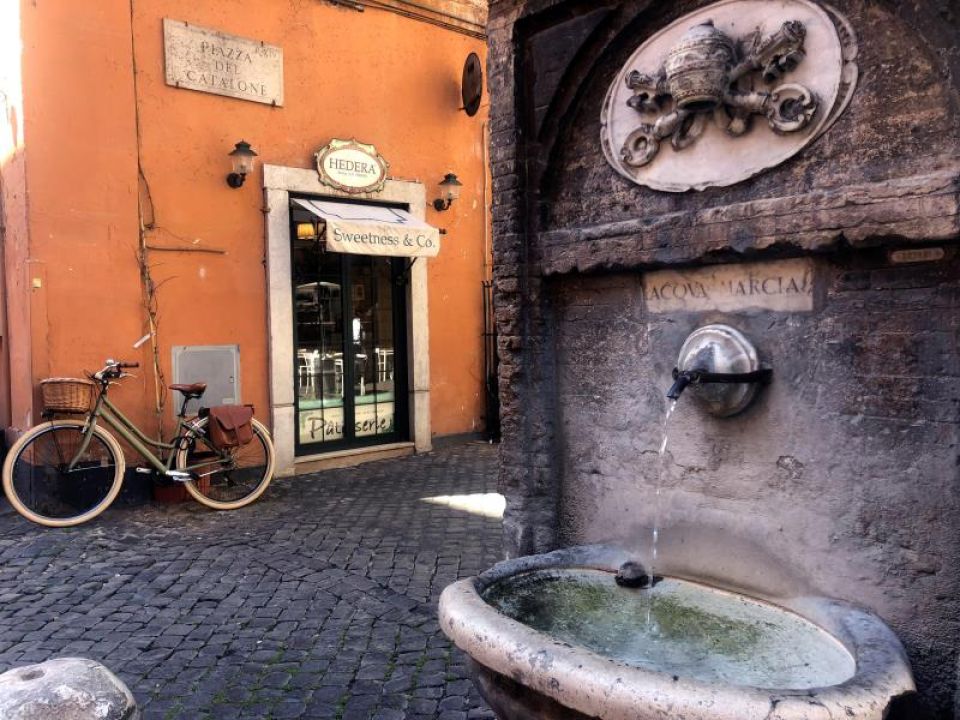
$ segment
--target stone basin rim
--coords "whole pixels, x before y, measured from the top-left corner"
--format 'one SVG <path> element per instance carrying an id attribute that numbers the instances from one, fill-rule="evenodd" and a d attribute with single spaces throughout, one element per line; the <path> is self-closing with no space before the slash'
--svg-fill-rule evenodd
<path id="1" fill-rule="evenodd" d="M 879 618 L 851 605 L 822 597 L 772 598 L 759 592 L 731 591 L 792 612 L 829 633 L 854 657 L 856 674 L 841 684 L 815 689 L 768 689 L 718 684 L 624 664 L 583 647 L 567 644 L 502 614 L 484 600 L 480 593 L 492 584 L 509 577 L 538 570 L 565 569 L 588 569 L 614 572 L 630 556 L 621 549 L 608 546 L 586 546 L 505 561 L 478 575 L 447 586 L 440 598 L 440 624 L 447 636 L 479 665 L 515 681 L 567 707 L 602 720 L 635 720 L 643 710 L 696 720 L 748 720 L 769 718 L 772 707 L 785 714 L 794 702 L 802 714 L 814 704 L 839 717 L 880 719 L 890 699 L 916 690 L 909 665 L 899 640 Z M 702 579 L 678 578 L 703 585 Z"/>

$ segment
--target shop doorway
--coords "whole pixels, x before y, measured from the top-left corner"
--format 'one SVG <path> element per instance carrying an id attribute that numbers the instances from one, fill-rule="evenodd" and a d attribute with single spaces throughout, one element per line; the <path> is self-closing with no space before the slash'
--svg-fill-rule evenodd
<path id="1" fill-rule="evenodd" d="M 346 254 L 326 251 L 323 241 L 324 224 L 314 215 L 293 204 L 290 208 L 291 227 L 294 354 L 295 452 L 300 456 L 409 440 L 407 393 L 406 283 L 409 259 L 380 256 Z"/>

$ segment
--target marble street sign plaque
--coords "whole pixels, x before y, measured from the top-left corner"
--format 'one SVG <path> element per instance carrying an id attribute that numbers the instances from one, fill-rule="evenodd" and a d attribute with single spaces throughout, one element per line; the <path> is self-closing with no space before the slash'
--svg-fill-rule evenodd
<path id="1" fill-rule="evenodd" d="M 278 106 L 282 106 L 284 101 L 282 48 L 254 40 L 226 34 L 220 31 L 166 18 L 163 21 L 164 32 L 165 78 L 168 85 Z"/>
<path id="2" fill-rule="evenodd" d="M 716 311 L 726 312 L 755 309 L 784 312 L 808 312 L 813 310 L 813 263 L 809 258 L 758 263 L 722 265 L 679 271 L 667 270 L 648 273 L 643 278 L 644 297 L 649 313 Z"/>

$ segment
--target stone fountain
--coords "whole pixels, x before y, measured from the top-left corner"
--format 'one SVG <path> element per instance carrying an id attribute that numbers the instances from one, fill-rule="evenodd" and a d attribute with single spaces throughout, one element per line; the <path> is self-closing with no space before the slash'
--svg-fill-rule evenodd
<path id="1" fill-rule="evenodd" d="M 811 595 L 785 596 L 775 575 L 756 575 L 754 580 L 733 573 L 704 584 L 705 569 L 659 562 L 657 551 L 662 520 L 658 506 L 651 541 L 653 564 L 647 573 L 634 554 L 608 546 L 578 547 L 504 562 L 476 578 L 464 579 L 445 589 L 439 603 L 442 630 L 470 657 L 479 689 L 499 717 L 520 720 L 599 718 L 606 720 L 770 720 L 809 720 L 845 717 L 854 720 L 890 720 L 895 704 L 916 694 L 907 655 L 895 634 L 876 616 L 853 605 Z M 745 412 L 772 377 L 773 369 L 761 366 L 758 351 L 747 337 L 732 327 L 716 324 L 695 329 L 682 345 L 667 396 L 675 405 L 685 390 L 712 416 L 727 418 Z M 661 459 L 666 458 L 668 423 L 664 424 Z M 776 565 L 768 557 L 759 567 Z"/>
<path id="2" fill-rule="evenodd" d="M 503 562 L 480 576 L 460 581 L 445 589 L 440 604 L 441 627 L 469 657 L 478 688 L 498 716 L 505 720 L 657 720 L 664 717 L 690 720 L 825 720 L 842 717 L 854 720 L 892 718 L 897 703 L 913 695 L 914 684 L 902 646 L 889 628 L 874 615 L 849 605 L 818 597 L 764 597 L 764 589 L 752 587 L 749 595 L 670 576 L 645 589 L 622 588 L 615 581 L 617 570 L 633 556 L 616 547 L 579 547 Z"/>
<path id="3" fill-rule="evenodd" d="M 862 670 L 875 700 L 852 706 L 858 718 L 953 718 L 960 711 L 960 18 L 941 3 L 867 2 L 866 0 L 493 0 L 490 20 L 491 159 L 503 435 L 500 488 L 507 498 L 504 528 L 509 561 L 489 573 L 452 589 L 444 602 L 443 625 L 485 670 L 477 672 L 481 686 L 537 686 L 537 695 L 558 701 L 580 684 L 632 697 L 637 717 L 709 717 L 723 702 L 750 709 L 740 717 L 848 717 L 831 704 Z M 685 589 L 787 614 L 859 664 L 856 675 L 818 678 L 816 689 L 797 681 L 705 677 L 691 658 L 659 669 L 567 633 L 560 615 L 543 623 L 511 608 L 528 602 L 528 580 L 595 596 L 599 608 L 622 604 L 625 613 L 647 620 L 643 594 L 607 583 L 592 595 L 599 578 L 610 580 L 624 558 L 650 567 L 653 528 L 659 528 L 655 572 L 669 579 L 651 590 Z M 772 380 L 734 414 L 708 413 L 713 385 L 683 389 L 660 457 L 668 386 L 686 369 L 677 357 L 690 334 L 705 326 L 729 326 L 756 345 L 758 370 L 773 369 Z M 588 563 L 550 555 L 599 545 L 609 550 Z M 566 705 L 566 717 L 605 717 L 600 706 Z M 652 605 L 651 624 L 637 623 L 636 641 L 664 627 Z M 855 618 L 874 633 L 863 643 L 848 631 Z M 916 695 L 892 628 L 910 662 Z M 868 669 L 865 648 L 884 659 Z M 587 572 L 585 591 L 568 573 Z M 821 701 L 797 705 L 805 691 Z M 516 603 L 503 597 L 507 589 L 522 593 Z"/>

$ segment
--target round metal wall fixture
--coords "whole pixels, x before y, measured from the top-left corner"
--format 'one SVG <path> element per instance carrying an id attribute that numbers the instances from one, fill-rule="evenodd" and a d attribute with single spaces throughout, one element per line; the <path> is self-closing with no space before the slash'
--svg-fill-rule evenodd
<path id="1" fill-rule="evenodd" d="M 701 370 L 710 373 L 751 373 L 760 369 L 760 363 L 755 347 L 741 332 L 727 325 L 715 324 L 699 328 L 690 335 L 682 346 L 676 366 L 681 371 Z M 727 417 L 735 415 L 746 409 L 755 397 L 761 386 L 757 383 L 738 383 L 734 384 L 692 384 L 687 391 L 709 414 L 719 417 Z"/>
<path id="2" fill-rule="evenodd" d="M 463 70 L 461 87 L 463 108 L 467 115 L 472 117 L 478 112 L 481 102 L 483 90 L 483 80 L 482 65 L 477 53 L 470 53 L 465 62 Z"/>

